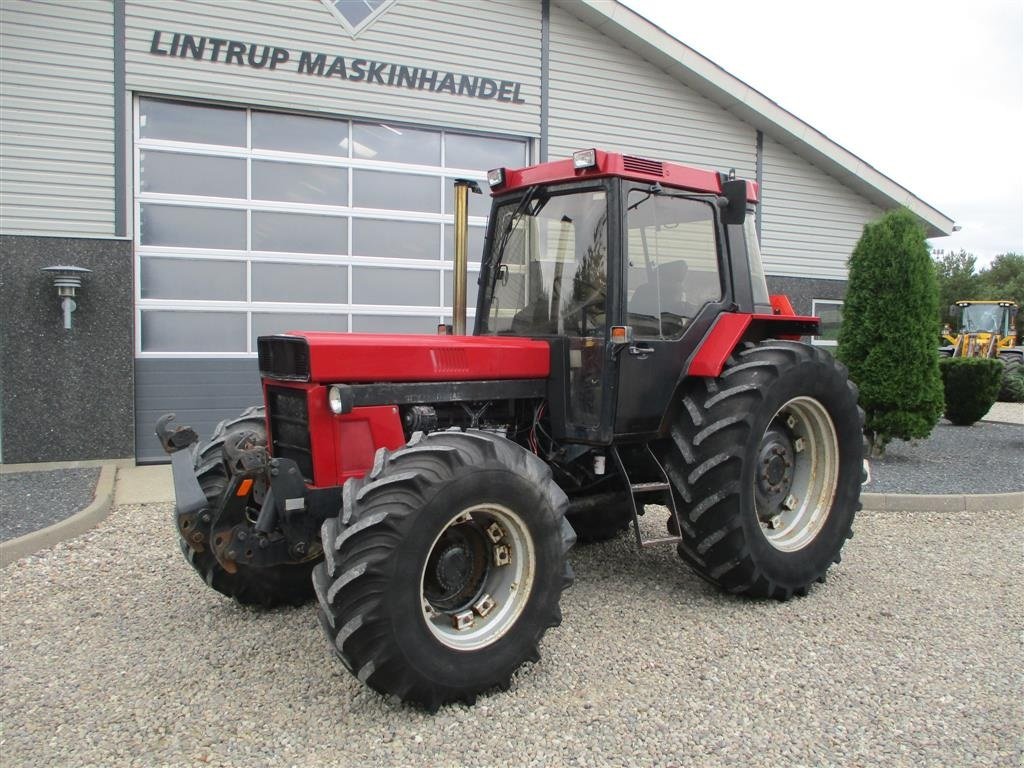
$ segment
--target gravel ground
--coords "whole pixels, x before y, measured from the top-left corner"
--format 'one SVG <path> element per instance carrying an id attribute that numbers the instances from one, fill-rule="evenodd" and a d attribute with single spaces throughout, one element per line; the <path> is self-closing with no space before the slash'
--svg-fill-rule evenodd
<path id="1" fill-rule="evenodd" d="M 872 481 L 864 490 L 871 493 L 936 494 L 974 494 L 1024 491 L 1024 426 L 984 421 L 968 427 L 958 427 L 943 421 L 936 426 L 928 439 L 920 441 L 893 440 L 887 447 L 884 457 L 870 459 Z"/>
<path id="2" fill-rule="evenodd" d="M 7 473 L 0 475 L 0 541 L 6 541 L 46 527 L 62 520 L 88 506 L 93 500 L 100 468 L 87 468 Z"/>
<path id="3" fill-rule="evenodd" d="M 356 682 L 327 652 L 311 607 L 259 613 L 241 609 L 203 587 L 177 551 L 168 504 L 118 508 L 94 531 L 0 571 L 2 687 L 0 754 L 9 766 L 166 765 L 281 766 L 285 765 L 664 766 L 1019 766 L 1021 762 L 1024 610 L 1020 537 L 1024 514 L 862 513 L 839 566 L 807 597 L 782 604 L 725 597 L 687 571 L 668 548 L 634 553 L 628 538 L 573 551 L 578 581 L 563 599 L 565 621 L 543 643 L 541 663 L 520 669 L 510 691 L 481 697 L 476 707 L 449 706 L 433 717 L 381 697 Z"/>

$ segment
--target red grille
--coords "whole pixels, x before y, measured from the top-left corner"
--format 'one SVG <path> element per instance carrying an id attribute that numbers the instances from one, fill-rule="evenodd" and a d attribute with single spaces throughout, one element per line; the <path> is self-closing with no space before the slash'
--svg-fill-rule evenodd
<path id="1" fill-rule="evenodd" d="M 623 166 L 626 171 L 630 171 L 659 176 L 664 176 L 664 168 L 662 162 L 630 156 L 623 156 Z"/>

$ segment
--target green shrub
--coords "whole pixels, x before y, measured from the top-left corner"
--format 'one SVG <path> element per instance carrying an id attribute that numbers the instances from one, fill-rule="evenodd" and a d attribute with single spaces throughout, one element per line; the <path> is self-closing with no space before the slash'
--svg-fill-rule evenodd
<path id="1" fill-rule="evenodd" d="M 1003 374 L 1003 363 L 997 359 L 983 358 L 946 358 L 940 361 L 940 369 L 945 392 L 945 416 L 952 423 L 959 426 L 970 426 L 979 420 L 989 411 L 996 400 Z"/>
<path id="2" fill-rule="evenodd" d="M 943 397 L 935 340 L 935 319 L 938 315 L 938 286 L 923 228 L 908 210 L 889 211 L 880 220 L 867 224 L 849 262 L 849 280 L 836 356 L 849 367 L 850 377 L 859 386 L 861 407 L 865 410 L 865 433 L 877 455 L 891 439 L 927 438 L 942 413 Z"/>
<path id="3" fill-rule="evenodd" d="M 1024 366 L 1017 358 L 1003 359 L 1004 365 L 1000 390 L 997 399 L 1002 402 L 1024 402 Z"/>

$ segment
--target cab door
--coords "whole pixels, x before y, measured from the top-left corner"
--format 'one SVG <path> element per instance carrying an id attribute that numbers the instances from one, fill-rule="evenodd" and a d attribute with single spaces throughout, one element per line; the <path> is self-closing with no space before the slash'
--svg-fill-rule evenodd
<path id="1" fill-rule="evenodd" d="M 725 245 L 713 200 L 666 190 L 654 193 L 648 185 L 623 185 L 622 273 L 625 309 L 623 323 L 632 329 L 633 341 L 617 351 L 618 380 L 614 429 L 616 438 L 650 436 L 657 432 L 687 362 L 719 313 L 729 304 L 722 267 Z"/>

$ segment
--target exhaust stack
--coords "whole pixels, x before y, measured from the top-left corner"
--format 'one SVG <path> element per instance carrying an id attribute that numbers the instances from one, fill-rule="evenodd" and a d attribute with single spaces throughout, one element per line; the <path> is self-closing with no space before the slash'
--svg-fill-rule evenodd
<path id="1" fill-rule="evenodd" d="M 456 179 L 454 183 L 454 237 L 453 302 L 453 335 L 466 335 L 468 263 L 468 196 L 471 191 L 476 194 L 480 193 L 479 185 L 475 181 L 464 179 Z"/>

